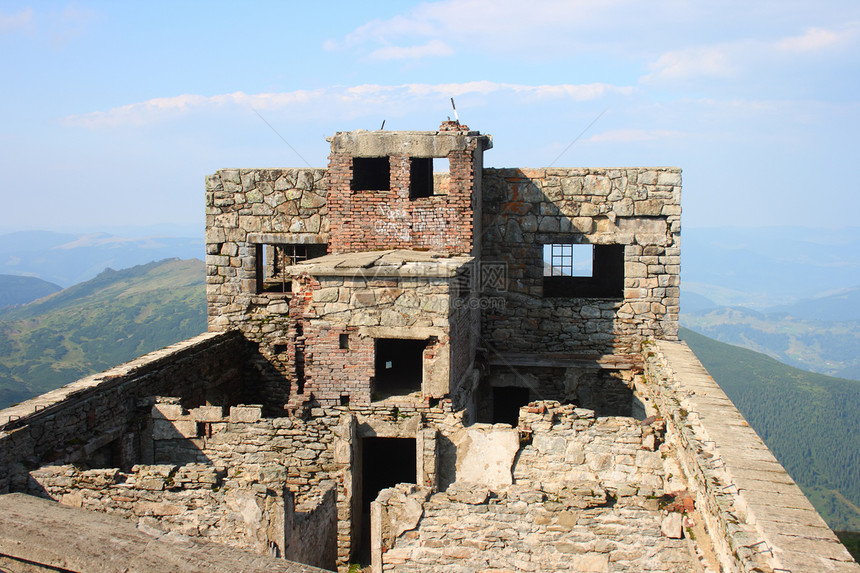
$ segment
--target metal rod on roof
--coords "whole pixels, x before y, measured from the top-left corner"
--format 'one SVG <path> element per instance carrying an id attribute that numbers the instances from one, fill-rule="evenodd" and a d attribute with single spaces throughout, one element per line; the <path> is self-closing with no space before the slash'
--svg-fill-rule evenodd
<path id="1" fill-rule="evenodd" d="M 453 97 L 451 97 L 450 100 L 452 104 L 453 111 L 454 111 L 455 120 L 459 125 L 459 120 L 458 115 L 454 101 Z"/>

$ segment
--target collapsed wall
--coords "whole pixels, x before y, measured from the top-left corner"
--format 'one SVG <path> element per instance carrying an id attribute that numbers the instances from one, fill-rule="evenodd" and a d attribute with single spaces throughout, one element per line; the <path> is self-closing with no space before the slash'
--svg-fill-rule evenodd
<path id="1" fill-rule="evenodd" d="M 670 486 L 677 487 L 684 482 L 671 474 L 675 462 L 662 447 L 663 425 L 652 420 L 645 424 L 627 417 L 596 417 L 592 411 L 552 402 L 536 402 L 522 409 L 518 436 L 528 442 L 521 447 L 516 435 L 512 444 L 498 439 L 513 430 L 487 425 L 474 425 L 469 433 L 483 435 L 482 443 L 509 450 L 506 467 L 494 472 L 462 470 L 462 478 L 442 492 L 402 485 L 383 491 L 374 503 L 374 571 L 522 570 L 539 572 L 562 571 L 694 571 L 699 567 L 698 544 L 682 532 L 682 524 L 699 518 L 691 513 L 682 516 L 684 505 L 675 503 L 680 491 L 669 494 Z M 484 467 L 488 458 L 494 459 L 492 448 L 471 456 L 467 450 L 458 464 Z"/>

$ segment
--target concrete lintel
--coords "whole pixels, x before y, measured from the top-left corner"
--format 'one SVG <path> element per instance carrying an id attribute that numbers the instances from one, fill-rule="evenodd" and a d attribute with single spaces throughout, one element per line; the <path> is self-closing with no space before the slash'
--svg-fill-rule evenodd
<path id="1" fill-rule="evenodd" d="M 434 327 L 375 327 L 362 327 L 358 329 L 359 336 L 374 338 L 404 339 L 421 340 L 425 340 L 432 336 L 442 338 L 445 334 L 445 329 Z"/>
<path id="2" fill-rule="evenodd" d="M 326 233 L 248 233 L 247 240 L 248 243 L 282 244 L 327 244 L 330 236 Z"/>
<path id="3" fill-rule="evenodd" d="M 474 138 L 479 140 L 479 149 L 486 150 L 492 148 L 492 138 L 477 131 L 461 132 L 414 131 L 360 131 L 337 132 L 334 136 L 326 139 L 331 143 L 331 152 L 348 154 L 357 157 L 379 157 L 402 154 L 414 157 L 431 157 L 441 158 L 446 157 L 452 151 L 463 151 Z"/>

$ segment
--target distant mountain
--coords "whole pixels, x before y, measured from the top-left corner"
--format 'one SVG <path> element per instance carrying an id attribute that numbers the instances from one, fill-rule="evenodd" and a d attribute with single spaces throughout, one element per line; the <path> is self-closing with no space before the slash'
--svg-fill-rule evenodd
<path id="1" fill-rule="evenodd" d="M 851 300 L 841 302 L 844 319 L 839 321 L 813 319 L 820 308 L 822 316 L 837 316 L 841 300 L 835 296 L 783 306 L 781 312 L 771 309 L 760 312 L 741 307 L 721 307 L 682 314 L 680 318 L 682 325 L 708 337 L 761 352 L 789 365 L 829 375 L 860 380 L 860 320 L 849 320 L 858 311 L 852 306 L 859 302 Z"/>
<path id="2" fill-rule="evenodd" d="M 58 291 L 62 288 L 58 285 L 33 277 L 0 274 L 0 308 L 15 305 L 25 304 Z"/>
<path id="3" fill-rule="evenodd" d="M 92 279 L 29 304 L 0 310 L 0 408 L 55 388 L 89 374 L 101 371 L 151 351 L 206 331 L 205 268 L 203 261 L 171 259 L 116 271 L 108 269 Z"/>
<path id="4" fill-rule="evenodd" d="M 35 276 L 65 287 L 91 279 L 106 268 L 125 268 L 167 258 L 202 258 L 204 251 L 202 231 L 200 237 L 148 237 L 128 238 L 102 233 L 76 234 L 39 231 L 27 231 L 0 235 L 0 273 Z"/>
<path id="5" fill-rule="evenodd" d="M 704 310 L 709 310 L 721 306 L 708 298 L 685 289 L 681 289 L 680 303 L 681 311 L 687 313 L 696 312 Z"/>
<path id="6" fill-rule="evenodd" d="M 783 315 L 810 320 L 818 320 L 842 322 L 847 321 L 860 321 L 860 286 L 844 289 L 831 294 L 814 298 L 804 299 L 794 303 L 766 308 L 763 312 L 769 315 Z"/>
<path id="7" fill-rule="evenodd" d="M 716 341 L 683 328 L 681 335 L 720 386 L 807 495 L 832 529 L 847 531 L 860 531 L 860 389 L 860 382 L 830 377 L 793 368 L 762 354 Z"/>

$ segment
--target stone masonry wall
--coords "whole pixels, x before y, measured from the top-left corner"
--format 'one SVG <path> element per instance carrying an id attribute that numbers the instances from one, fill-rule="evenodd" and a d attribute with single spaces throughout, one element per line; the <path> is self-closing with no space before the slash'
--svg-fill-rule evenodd
<path id="1" fill-rule="evenodd" d="M 289 356 L 279 350 L 296 336 L 294 321 L 290 320 L 289 305 L 290 295 L 285 293 L 257 293 L 257 246 L 267 244 L 326 244 L 329 240 L 329 212 L 326 203 L 328 184 L 325 169 L 224 169 L 206 178 L 206 239 L 207 293 L 210 331 L 240 330 L 247 339 L 257 344 L 262 359 L 255 362 L 258 373 L 264 384 L 265 403 L 275 411 L 287 402 L 291 377 Z"/>
<path id="2" fill-rule="evenodd" d="M 326 412 L 318 408 L 306 419 L 295 417 L 263 418 L 261 406 L 245 405 L 232 407 L 226 416 L 220 407 L 205 407 L 186 410 L 164 398 L 152 407 L 154 452 L 156 462 L 167 464 L 201 463 L 229 469 L 228 478 L 236 472 L 259 476 L 258 481 L 273 488 L 281 484 L 297 495 L 297 503 L 304 503 L 305 498 L 335 486 L 340 468 L 334 461 L 335 428 L 340 420 L 338 412 Z"/>
<path id="3" fill-rule="evenodd" d="M 49 466 L 31 472 L 32 481 L 29 493 L 49 497 L 70 506 L 98 511 L 115 513 L 161 531 L 174 531 L 190 537 L 201 537 L 224 544 L 265 554 L 274 546 L 282 555 L 285 548 L 283 490 L 271 489 L 260 483 L 257 476 L 242 474 L 227 477 L 225 468 L 193 464 L 183 466 L 167 465 L 135 466 L 127 473 L 114 469 L 81 470 L 72 466 Z"/>
<path id="4" fill-rule="evenodd" d="M 68 506 L 115 514 L 138 522 L 143 526 L 163 532 L 174 532 L 264 554 L 272 554 L 305 564 L 332 569 L 336 559 L 336 509 L 334 488 L 329 489 L 296 506 L 293 494 L 277 484 L 263 483 L 261 473 L 201 464 L 136 466 L 127 472 L 111 469 L 82 470 L 73 466 L 48 466 L 31 472 L 30 494 L 46 496 Z"/>
<path id="5" fill-rule="evenodd" d="M 149 433 L 151 396 L 173 392 L 181 392 L 185 406 L 192 408 L 210 401 L 229 405 L 241 400 L 244 385 L 253 383 L 253 378 L 242 371 L 247 348 L 238 333 L 212 334 L 198 336 L 101 373 L 80 380 L 0 412 L 0 493 L 25 490 L 28 477 L 27 470 L 47 464 L 82 463 L 95 459 L 116 467 L 128 467 L 152 453 L 141 438 Z"/>
<path id="6" fill-rule="evenodd" d="M 287 550 L 284 555 L 286 559 L 330 570 L 336 570 L 337 552 L 337 519 L 336 490 L 331 487 L 320 496 L 295 506 L 293 511 L 286 511 Z M 288 499 L 293 497 L 289 492 Z"/>
<path id="7" fill-rule="evenodd" d="M 520 449 L 511 468 L 513 481 L 510 486 L 488 485 L 458 481 L 441 493 L 404 485 L 382 492 L 371 510 L 377 517 L 374 571 L 518 570 L 523 571 L 688 571 L 698 567 L 694 543 L 682 533 L 683 505 L 669 505 L 666 486 L 679 480 L 669 476 L 675 465 L 659 450 L 663 434 L 662 425 L 652 420 L 645 424 L 632 419 L 616 417 L 596 418 L 593 411 L 548 402 L 536 402 L 521 410 L 520 429 L 522 439 L 531 441 Z"/>
<path id="8" fill-rule="evenodd" d="M 646 337 L 676 339 L 678 326 L 680 253 L 681 173 L 677 168 L 548 169 L 485 169 L 483 173 L 483 242 L 482 263 L 501 262 L 507 266 L 507 292 L 489 293 L 505 297 L 504 310 L 484 312 L 482 327 L 485 340 L 500 352 L 571 352 L 606 354 L 635 352 Z M 547 297 L 543 295 L 543 244 L 553 243 L 624 244 L 624 298 L 579 298 Z"/>

